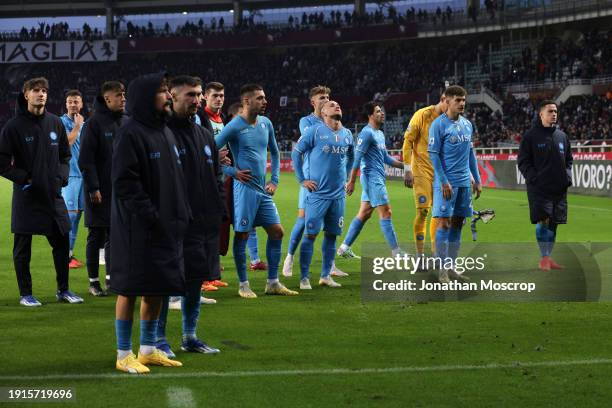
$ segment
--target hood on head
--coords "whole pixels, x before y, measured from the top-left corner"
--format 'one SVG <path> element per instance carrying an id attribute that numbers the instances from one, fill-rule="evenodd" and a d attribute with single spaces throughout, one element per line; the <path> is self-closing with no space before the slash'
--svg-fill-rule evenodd
<path id="1" fill-rule="evenodd" d="M 164 125 L 164 121 L 156 111 L 155 106 L 155 97 L 162 80 L 168 75 L 164 72 L 158 73 L 143 75 L 131 81 L 127 90 L 127 100 L 126 109 L 129 115 L 136 120 L 152 127 L 159 127 Z"/>

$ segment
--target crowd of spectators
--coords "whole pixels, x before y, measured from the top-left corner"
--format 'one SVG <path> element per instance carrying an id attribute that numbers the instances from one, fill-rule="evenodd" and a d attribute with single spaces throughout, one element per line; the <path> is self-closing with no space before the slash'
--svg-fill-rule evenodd
<path id="1" fill-rule="evenodd" d="M 37 27 L 28 28 L 24 27 L 17 33 L 13 32 L 0 32 L 0 41 L 47 41 L 51 40 L 55 41 L 72 40 L 95 40 L 104 38 L 104 33 L 96 28 L 93 28 L 85 22 L 80 30 L 71 30 L 67 22 L 63 22 L 51 24 L 40 22 Z"/>
<path id="2" fill-rule="evenodd" d="M 219 81 L 225 84 L 228 104 L 237 100 L 240 86 L 246 82 L 257 82 L 263 85 L 270 101 L 272 120 L 278 110 L 280 96 L 306 99 L 310 87 L 322 83 L 330 85 L 334 95 L 373 97 L 383 89 L 386 93 L 405 92 L 437 88 L 443 84 L 442 79 L 451 76 L 452 61 L 459 58 L 468 58 L 467 54 L 458 49 L 453 53 L 443 49 L 428 49 L 432 57 L 423 59 L 423 50 L 404 43 L 386 46 L 357 45 L 349 47 L 290 48 L 282 50 L 244 50 L 237 52 L 180 53 L 151 55 L 144 58 L 140 55 L 122 55 L 118 62 L 66 64 L 26 64 L 9 70 L 9 66 L 0 66 L 0 101 L 14 100 L 15 94 L 24 78 L 40 75 L 47 76 L 51 85 L 49 99 L 50 105 L 61 105 L 64 91 L 71 88 L 79 88 L 85 95 L 92 96 L 104 80 L 119 79 L 126 82 L 143 73 L 165 70 L 172 74 L 187 73 L 199 76 L 205 81 Z M 279 133 L 286 139 L 292 137 L 286 125 Z M 347 112 L 346 123 L 354 118 Z"/>
<path id="3" fill-rule="evenodd" d="M 537 117 L 538 111 L 538 102 L 530 99 L 518 99 L 510 98 L 503 103 L 503 116 L 498 112 L 493 112 L 487 107 L 483 105 L 473 105 L 468 107 L 467 116 L 474 124 L 476 129 L 476 145 L 480 147 L 497 147 L 501 144 L 519 144 L 522 136 L 533 124 Z M 590 140 L 612 139 L 612 93 L 605 96 L 575 96 L 570 98 L 558 107 L 558 126 L 573 140 L 579 141 L 583 144 Z"/>
<path id="4" fill-rule="evenodd" d="M 479 48 L 468 42 L 463 45 L 456 43 L 447 48 L 442 41 L 435 47 L 404 42 L 388 44 L 358 44 L 350 46 L 313 47 L 238 51 L 230 53 L 225 52 L 150 54 L 145 57 L 137 54 L 123 54 L 118 62 L 68 64 L 64 63 L 51 63 L 15 65 L 0 65 L 0 101 L 13 100 L 24 78 L 41 75 L 48 77 L 51 87 L 48 106 L 61 108 L 64 91 L 73 88 L 80 89 L 91 100 L 101 83 L 111 79 L 119 79 L 126 83 L 142 73 L 165 70 L 172 74 L 187 73 L 199 76 L 205 81 L 219 81 L 225 84 L 228 104 L 237 100 L 240 86 L 246 82 L 257 82 L 263 85 L 270 101 L 269 115 L 276 125 L 280 142 L 295 140 L 297 119 L 310 110 L 303 103 L 307 98 L 309 88 L 322 83 L 332 87 L 332 96 L 350 97 L 383 98 L 396 92 L 425 91 L 435 95 L 447 78 L 452 83 L 463 84 L 463 78 L 454 78 L 454 65 L 472 62 Z M 476 106 L 470 107 L 469 116 L 477 125 L 479 144 L 492 147 L 500 142 L 516 142 L 529 125 L 535 113 L 530 100 L 512 99 L 504 102 L 504 115 L 492 114 L 487 108 Z M 564 61 L 560 66 L 574 65 L 574 61 L 579 60 L 583 75 L 601 73 L 598 67 L 603 64 L 605 73 L 611 69 L 610 50 L 603 40 L 609 41 L 610 34 L 586 33 L 582 47 L 565 43 L 557 50 L 565 56 L 556 56 L 545 49 L 549 40 L 544 40 L 534 60 Z M 609 102 L 595 104 L 597 114 L 589 116 L 591 99 L 560 112 L 562 124 L 573 137 L 586 139 L 609 134 Z M 359 117 L 356 106 L 347 106 L 345 110 L 345 123 L 350 127 L 363 119 Z M 284 96 L 294 99 L 301 99 L 302 103 L 280 108 L 279 99 Z M 401 145 L 401 132 L 388 135 L 390 147 Z M 66 32 L 67 26 L 49 27 L 49 31 Z M 526 64 L 531 57 L 526 51 L 521 61 Z M 557 64 L 550 64 L 551 72 L 558 72 Z M 8 116 L 6 112 L 0 112 L 0 123 Z M 525 74 L 516 80 L 530 79 L 531 75 Z M 47 29 L 41 25 L 40 30 L 43 34 Z M 576 118 L 569 123 L 563 118 Z"/>
<path id="5" fill-rule="evenodd" d="M 160 36 L 164 37 L 179 36 L 205 36 L 220 32 L 239 33 L 258 33 L 275 34 L 293 31 L 387 24 L 428 23 L 440 23 L 445 24 L 453 19 L 457 15 L 463 15 L 463 10 L 454 10 L 449 7 L 432 10 L 410 8 L 403 13 L 397 11 L 395 7 L 391 5 L 385 9 L 381 7 L 373 12 L 359 14 L 355 11 L 342 11 L 333 10 L 328 13 L 318 12 L 308 13 L 304 12 L 300 15 L 289 15 L 286 25 L 267 21 L 261 18 L 261 14 L 256 12 L 250 13 L 236 24 L 232 22 L 226 22 L 223 17 L 217 19 L 213 18 L 209 21 L 200 18 L 197 22 L 187 22 L 173 29 L 168 22 L 160 26 L 156 26 L 151 22 L 141 26 L 128 20 L 124 30 L 121 26 L 116 26 L 116 31 L 120 37 L 127 36 L 131 38 Z"/>
<path id="6" fill-rule="evenodd" d="M 533 49 L 529 47 L 524 48 L 521 56 L 509 59 L 504 62 L 501 73 L 501 82 L 506 83 L 551 81 L 561 81 L 576 78 L 591 78 L 595 76 L 612 74 L 612 30 L 605 32 L 593 31 L 582 34 L 578 40 L 570 39 L 563 40 L 558 38 L 546 38 Z"/>
<path id="7" fill-rule="evenodd" d="M 465 18 L 465 9 L 453 9 L 449 6 L 425 9 L 411 7 L 402 12 L 391 4 L 381 6 L 374 11 L 358 14 L 355 10 L 347 11 L 333 10 L 327 13 L 317 12 L 289 15 L 286 22 L 282 24 L 269 19 L 259 11 L 245 12 L 245 17 L 236 24 L 232 21 L 225 21 L 224 17 L 214 18 L 206 21 L 202 18 L 172 27 L 169 22 L 158 24 L 150 21 L 144 24 L 126 20 L 122 15 L 115 19 L 113 28 L 116 37 L 126 37 L 135 38 L 144 37 L 205 36 L 217 33 L 250 33 L 254 32 L 272 34 L 284 33 L 289 31 L 387 24 L 404 24 L 413 23 L 430 25 L 447 24 L 458 18 Z M 11 32 L 0 32 L 0 41 L 90 40 L 103 38 L 107 34 L 96 28 L 92 29 L 86 22 L 81 29 L 70 29 L 68 23 L 63 22 L 50 25 L 42 21 L 37 27 L 23 27 L 19 33 Z M 497 0 L 486 0 L 495 5 L 487 5 L 486 9 L 468 9 L 468 15 L 475 22 L 480 14 L 487 14 L 494 18 L 497 7 Z"/>

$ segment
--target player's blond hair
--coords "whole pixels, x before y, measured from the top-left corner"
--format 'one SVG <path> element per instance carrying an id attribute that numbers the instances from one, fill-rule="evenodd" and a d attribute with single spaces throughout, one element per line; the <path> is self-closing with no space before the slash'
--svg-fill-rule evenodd
<path id="1" fill-rule="evenodd" d="M 327 94 L 328 96 L 331 92 L 331 90 L 329 87 L 322 85 L 318 85 L 310 89 L 309 95 L 309 99 L 317 95 L 323 94 Z"/>

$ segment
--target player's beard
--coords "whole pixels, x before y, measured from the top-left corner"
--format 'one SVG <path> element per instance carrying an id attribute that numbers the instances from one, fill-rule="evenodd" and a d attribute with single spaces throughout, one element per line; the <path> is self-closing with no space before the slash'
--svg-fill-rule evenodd
<path id="1" fill-rule="evenodd" d="M 156 111 L 156 115 L 161 121 L 166 122 L 173 116 L 173 112 L 172 109 L 166 109 L 166 107 L 171 107 L 172 105 L 170 101 L 168 101 L 164 106 L 161 111 Z"/>
<path id="2" fill-rule="evenodd" d="M 340 114 L 334 114 L 336 115 L 331 115 L 330 117 L 335 120 L 340 121 L 341 121 L 342 117 L 342 115 Z"/>

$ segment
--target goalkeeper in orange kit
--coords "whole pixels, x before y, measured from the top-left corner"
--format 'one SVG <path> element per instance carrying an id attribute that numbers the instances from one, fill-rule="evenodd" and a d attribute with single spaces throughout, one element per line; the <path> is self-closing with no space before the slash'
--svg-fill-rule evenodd
<path id="1" fill-rule="evenodd" d="M 433 204 L 433 187 L 434 171 L 428 154 L 429 128 L 432 122 L 447 109 L 446 94 L 442 93 L 439 103 L 417 110 L 414 114 L 404 135 L 403 154 L 404 170 L 404 183 L 406 187 L 413 188 L 416 212 L 413 224 L 416 249 L 417 256 L 423 256 L 427 225 L 427 219 Z M 431 218 L 429 231 L 432 252 L 435 252 L 435 238 L 437 226 L 436 218 Z"/>

